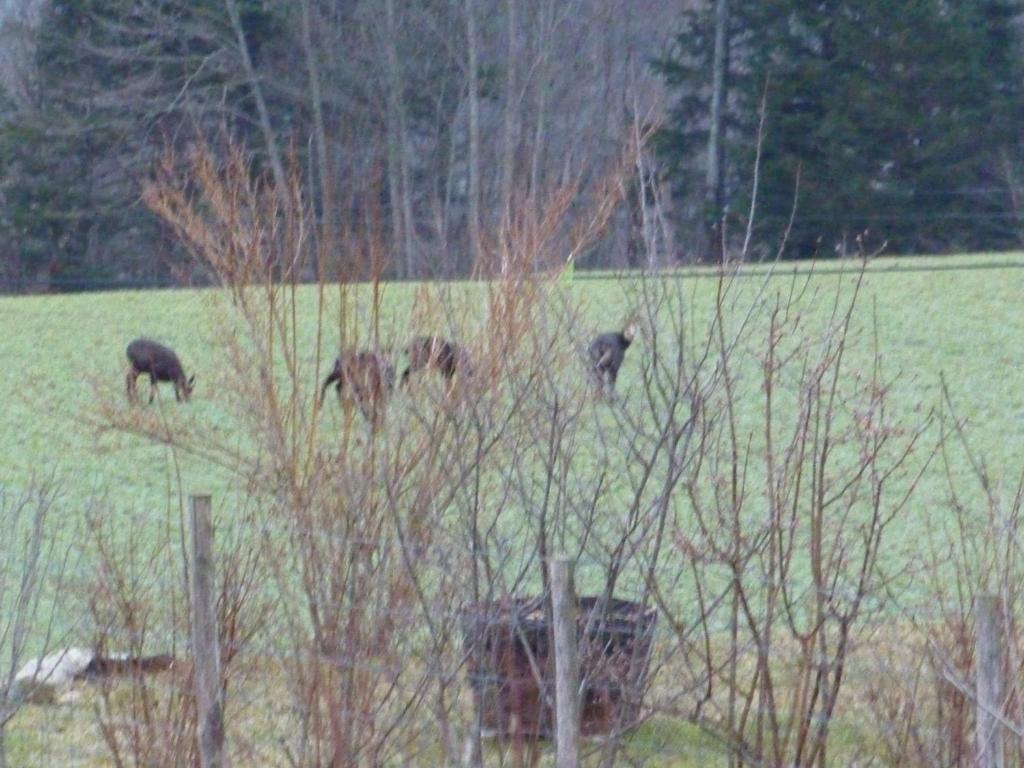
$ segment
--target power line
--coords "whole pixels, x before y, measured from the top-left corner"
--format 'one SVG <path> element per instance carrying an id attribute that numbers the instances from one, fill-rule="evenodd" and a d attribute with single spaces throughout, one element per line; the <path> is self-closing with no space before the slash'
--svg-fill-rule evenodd
<path id="1" fill-rule="evenodd" d="M 27 288 L 53 288 L 87 286 L 83 292 L 100 292 L 110 290 L 156 289 L 193 290 L 216 287 L 210 284 L 192 284 L 175 282 L 169 279 L 41 278 L 16 278 L 0 282 L 0 295 L 22 295 Z M 883 276 L 888 274 L 917 273 L 963 272 L 1024 269 L 1024 259 L 1015 260 L 1003 259 L 998 261 L 915 264 L 915 260 L 929 258 L 955 260 L 963 257 L 955 255 L 937 257 L 908 255 L 892 257 L 893 265 L 879 266 L 877 261 L 868 267 L 869 276 Z M 615 270 L 603 267 L 590 268 L 578 267 L 573 274 L 574 280 L 620 280 L 662 276 L 687 277 L 702 279 L 719 277 L 719 272 L 708 265 L 694 263 L 677 265 L 651 273 L 638 269 Z M 847 264 L 855 259 L 820 258 L 786 260 L 780 263 L 751 261 L 744 264 L 748 269 L 731 272 L 730 276 L 745 277 L 764 276 L 763 268 L 775 263 L 774 276 L 790 276 L 795 272 L 828 275 L 842 274 L 849 271 Z M 416 279 L 394 278 L 381 282 L 392 283 L 466 283 L 466 277 L 428 281 Z M 365 281 L 350 281 L 352 285 L 369 283 Z M 301 285 L 316 285 L 314 280 Z"/>
<path id="2" fill-rule="evenodd" d="M 773 262 L 749 262 L 745 265 L 754 269 L 730 271 L 728 277 L 791 277 L 795 274 L 819 276 L 849 274 L 851 270 L 850 263 L 858 261 L 853 258 L 841 259 L 827 259 L 828 266 L 818 266 L 826 260 L 792 260 L 777 264 Z M 1024 269 L 1024 259 L 1017 261 L 984 262 L 979 264 L 913 265 L 899 263 L 885 267 L 869 265 L 867 274 L 872 277 L 906 273 L 962 272 Z M 712 266 L 689 265 L 660 270 L 654 277 L 681 277 L 701 279 L 719 279 L 720 272 Z M 640 277 L 642 273 L 637 270 L 620 271 L 598 270 L 576 270 L 574 279 L 593 280 L 626 279 Z M 910 261 L 922 257 L 905 256 L 900 261 Z M 775 268 L 770 274 L 765 270 L 774 264 Z M 844 266 L 831 266 L 837 264 Z"/>

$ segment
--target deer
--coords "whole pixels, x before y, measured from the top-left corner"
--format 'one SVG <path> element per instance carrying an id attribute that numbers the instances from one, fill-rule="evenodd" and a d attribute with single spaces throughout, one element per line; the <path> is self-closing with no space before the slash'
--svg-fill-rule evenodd
<path id="1" fill-rule="evenodd" d="M 637 324 L 629 320 L 621 331 L 613 331 L 600 334 L 591 343 L 588 350 L 591 372 L 598 387 L 609 399 L 614 399 L 614 390 L 619 370 L 624 360 L 624 356 L 637 334 Z"/>
<path id="2" fill-rule="evenodd" d="M 369 351 L 344 351 L 336 359 L 332 369 L 323 382 L 320 397 L 321 405 L 325 402 L 327 390 L 333 383 L 340 402 L 345 406 L 347 398 L 358 406 L 365 417 L 374 425 L 378 425 L 383 414 L 383 409 L 394 388 L 395 380 L 395 373 L 393 368 L 380 353 Z"/>
<path id="3" fill-rule="evenodd" d="M 439 372 L 450 384 L 457 373 L 463 375 L 470 375 L 469 354 L 457 343 L 433 336 L 415 337 L 406 348 L 408 364 L 401 376 L 401 385 L 405 385 L 412 374 L 425 369 L 432 369 Z"/>
<path id="4" fill-rule="evenodd" d="M 126 389 L 129 402 L 137 402 L 138 397 L 136 387 L 137 378 L 144 374 L 149 375 L 150 387 L 149 403 L 153 402 L 157 389 L 158 382 L 173 382 L 176 401 L 180 402 L 189 400 L 194 388 L 195 374 L 186 379 L 186 375 L 178 357 L 172 349 L 150 339 L 138 338 L 128 344 L 126 350 L 129 366 L 126 376 Z"/>

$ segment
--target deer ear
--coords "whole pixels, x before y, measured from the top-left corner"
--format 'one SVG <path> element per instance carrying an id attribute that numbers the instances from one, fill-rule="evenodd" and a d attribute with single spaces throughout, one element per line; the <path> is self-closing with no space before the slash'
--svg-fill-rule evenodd
<path id="1" fill-rule="evenodd" d="M 195 374 L 194 374 L 189 378 L 188 383 L 188 385 L 190 388 L 194 386 L 195 378 Z"/>

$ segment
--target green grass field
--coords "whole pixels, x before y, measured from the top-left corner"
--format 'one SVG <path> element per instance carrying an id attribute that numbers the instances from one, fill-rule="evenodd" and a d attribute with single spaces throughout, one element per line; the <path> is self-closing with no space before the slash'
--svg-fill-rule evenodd
<path id="1" fill-rule="evenodd" d="M 170 387 L 164 384 L 157 409 L 173 422 L 182 418 L 213 432 L 221 443 L 230 443 L 238 430 L 232 382 L 218 357 L 217 294 L 213 290 L 175 290 L 0 298 L 0 399 L 4 439 L 0 443 L 0 487 L 25 488 L 34 477 L 54 472 L 61 480 L 60 527 L 71 536 L 81 529 L 88 501 L 101 498 L 108 512 L 158 524 L 177 503 L 178 483 L 185 492 L 211 492 L 217 500 L 230 500 L 240 493 L 232 473 L 209 462 L 136 437 L 100 429 L 102 404 L 124 402 L 124 346 L 133 337 L 145 334 L 162 340 L 177 349 L 187 370 L 198 373 L 193 403 L 177 405 Z M 1024 354 L 1017 341 L 1024 329 L 1024 309 L 1019 284 L 1024 272 L 1024 253 L 947 258 L 879 259 L 870 265 L 854 323 L 855 339 L 848 370 L 855 371 L 870 359 L 873 333 L 876 328 L 889 375 L 901 372 L 893 391 L 893 405 L 912 417 L 941 404 L 940 375 L 944 375 L 960 415 L 967 418 L 974 447 L 981 452 L 994 476 L 1012 482 L 1020 472 L 1024 446 L 1024 378 L 1018 375 Z M 610 329 L 623 321 L 635 296 L 634 278 L 577 276 L 567 289 L 582 308 L 586 332 Z M 883 554 L 895 566 L 921 553 L 922 532 L 945 508 L 947 486 L 940 471 L 929 470 L 907 514 L 899 521 Z M 444 328 L 421 328 L 412 321 L 415 285 L 385 286 L 381 333 L 396 346 L 411 335 Z M 834 293 L 850 291 L 852 275 L 834 273 L 835 264 L 824 264 L 812 278 L 802 307 L 812 319 L 829 311 Z M 706 269 L 682 272 L 681 282 L 698 325 L 709 321 L 716 282 Z M 768 291 L 788 291 L 794 268 L 784 264 L 768 279 L 765 267 L 751 267 L 735 286 L 739 294 L 752 293 L 767 280 Z M 316 298 L 314 288 L 301 288 L 299 348 L 308 349 L 310 378 L 316 342 Z M 643 339 L 626 361 L 619 385 L 623 397 L 628 397 Z M 337 334 L 328 324 L 320 346 L 326 366 L 337 350 Z M 679 741 L 682 752 L 696 741 L 667 725 L 667 741 Z M 750 350 L 741 355 L 741 376 L 757 376 Z M 642 731 L 638 747 L 661 738 L 657 724 Z M 337 420 L 336 407 L 323 418 Z"/>
<path id="2" fill-rule="evenodd" d="M 118 507 L 144 509 L 164 506 L 177 487 L 165 447 L 97 430 L 97 401 L 122 395 L 125 344 L 136 335 L 151 335 L 178 349 L 187 370 L 197 371 L 197 389 L 192 404 L 176 406 L 170 386 L 164 386 L 159 407 L 173 420 L 181 413 L 229 437 L 233 428 L 227 403 L 232 385 L 216 356 L 212 291 L 175 290 L 0 298 L 0 388 L 4 433 L 0 448 L 0 485 L 23 487 L 33 476 L 55 470 L 63 480 L 65 501 L 73 508 L 75 499 L 102 492 Z M 969 419 L 975 445 L 987 455 L 991 468 L 1015 475 L 1024 435 L 1024 388 L 1016 374 L 1024 355 L 1016 342 L 1024 328 L 1024 307 L 1018 286 L 1024 255 L 901 260 L 878 259 L 870 268 L 855 324 L 863 335 L 854 353 L 867 359 L 872 316 L 876 314 L 881 345 L 889 372 L 901 371 L 894 402 L 906 409 L 938 405 L 940 373 L 945 374 L 960 413 Z M 577 279 L 572 286 L 594 331 L 616 325 L 627 311 L 631 294 L 627 279 Z M 407 335 L 414 287 L 396 284 L 385 289 L 383 333 L 398 342 Z M 205 462 L 182 458 L 182 480 L 186 490 L 224 494 L 231 478 Z M 693 296 L 695 317 L 707 319 L 715 283 L 699 270 L 683 278 Z M 840 277 L 822 273 L 811 280 L 821 291 L 807 300 L 827 304 Z M 300 320 L 311 356 L 315 345 L 314 290 L 307 288 L 309 316 Z M 892 272 L 893 267 L 984 267 L 998 264 L 1011 266 L 971 270 Z M 327 331 L 321 345 L 325 361 L 335 353 L 338 334 Z M 926 482 L 921 503 L 936 503 L 944 492 Z M 784 265 L 771 280 L 785 291 L 792 270 Z M 630 386 L 630 358 L 619 382 L 625 392 Z M 754 266 L 746 284 L 759 284 Z"/>
<path id="3" fill-rule="evenodd" d="M 219 352 L 224 328 L 222 296 L 210 289 L 130 292 L 0 298 L 0 395 L 4 432 L 0 447 L 0 486 L 15 490 L 53 472 L 61 483 L 58 522 L 70 540 L 78 538 L 88 507 L 138 522 L 142 529 L 177 517 L 180 493 L 212 493 L 219 512 L 229 520 L 243 495 L 238 474 L 209 460 L 139 437 L 104 428 L 103 407 L 130 409 L 124 398 L 125 343 L 141 334 L 161 339 L 178 350 L 187 371 L 198 374 L 193 402 L 178 405 L 166 384 L 156 405 L 142 410 L 211 436 L 211 442 L 252 452 L 252 439 L 235 419 L 240 410 L 234 381 Z M 897 375 L 890 405 L 911 424 L 941 404 L 941 375 L 947 381 L 959 415 L 967 419 L 970 438 L 997 481 L 1013 482 L 1019 473 L 1024 442 L 1024 389 L 1017 374 L 1024 354 L 1015 342 L 1024 328 L 1024 308 L 1017 283 L 1024 272 L 1024 253 L 947 258 L 878 259 L 870 265 L 856 312 L 845 372 L 853 376 L 870 363 L 876 330 L 888 377 Z M 926 472 L 912 504 L 888 536 L 883 556 L 897 568 L 921 554 L 923 535 L 948 510 L 948 484 L 937 462 Z M 581 308 L 580 338 L 619 325 L 636 301 L 636 277 L 581 276 L 566 285 L 569 298 Z M 305 370 L 310 398 L 337 349 L 337 292 L 328 291 L 319 374 L 313 366 L 317 342 L 317 297 L 315 287 L 302 287 L 298 299 L 298 349 L 307 350 Z M 384 285 L 381 324 L 383 343 L 399 348 L 412 334 L 444 331 L 444 321 L 427 328 L 416 312 L 417 285 Z M 857 268 L 830 262 L 817 265 L 799 304 L 811 327 L 825 323 L 836 294 L 849 295 Z M 785 295 L 810 266 L 782 264 L 767 278 L 767 267 L 749 266 L 731 287 L 739 309 L 758 290 Z M 717 280 L 707 268 L 682 271 L 679 283 L 698 338 L 710 322 Z M 619 383 L 620 397 L 628 402 L 645 344 L 641 338 L 627 357 Z M 756 388 L 758 349 L 741 349 L 736 360 L 738 375 Z M 472 298 L 479 289 L 458 284 L 452 288 L 464 316 L 485 305 Z M 340 422 L 339 410 L 333 400 L 323 415 L 326 436 Z M 758 399 L 740 402 L 756 434 Z M 367 286 L 354 288 L 358 315 L 366 315 Z M 580 363 L 567 359 L 568 374 Z M 963 466 L 964 487 L 973 490 Z M 459 324 L 480 319 L 460 316 Z M 391 409 L 401 409 L 401 393 Z"/>

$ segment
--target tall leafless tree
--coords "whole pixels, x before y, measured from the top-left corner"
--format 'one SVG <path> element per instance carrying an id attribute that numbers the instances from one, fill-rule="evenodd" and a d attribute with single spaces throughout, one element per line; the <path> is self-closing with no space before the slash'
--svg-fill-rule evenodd
<path id="1" fill-rule="evenodd" d="M 725 139 L 724 135 L 727 107 L 730 36 L 729 38 L 729 9 L 728 0 L 714 0 L 714 42 L 712 66 L 712 85 L 710 118 L 707 151 L 707 164 L 705 205 L 710 225 L 708 236 L 709 253 L 717 254 L 717 260 L 722 260 L 723 255 L 722 236 L 720 229 L 725 201 Z"/>

